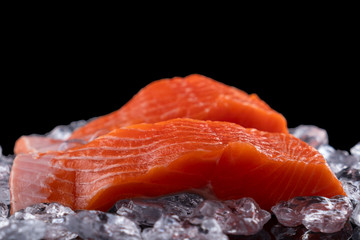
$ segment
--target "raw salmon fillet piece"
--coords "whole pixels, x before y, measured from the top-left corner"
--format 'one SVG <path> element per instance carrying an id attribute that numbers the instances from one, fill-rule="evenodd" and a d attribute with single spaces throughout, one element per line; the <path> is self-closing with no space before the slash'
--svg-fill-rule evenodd
<path id="1" fill-rule="evenodd" d="M 175 118 L 190 118 L 204 120 L 226 121 L 236 123 L 246 127 L 272 132 L 288 132 L 286 119 L 282 115 L 271 108 L 255 94 L 249 95 L 243 91 L 198 74 L 193 74 L 183 78 L 177 77 L 170 79 L 164 79 L 152 82 L 141 90 L 126 104 L 118 110 L 107 115 L 98 118 L 81 127 L 74 131 L 70 139 L 76 139 L 88 141 L 106 133 L 114 129 L 139 123 L 154 123 Z M 28 152 L 41 152 L 42 147 L 38 144 L 32 144 L 31 139 L 27 141 L 16 142 L 14 151 L 16 154 Z M 45 149 L 49 150 L 48 141 L 44 141 Z M 51 150 L 58 150 L 56 143 Z"/>
<path id="2" fill-rule="evenodd" d="M 248 129 L 233 123 L 214 121 L 206 121 L 180 118 L 152 124 L 139 124 L 117 129 L 97 138 L 88 144 L 62 152 L 56 152 L 21 154 L 15 158 L 10 177 L 11 204 L 13 212 L 32 204 L 43 202 L 58 202 L 74 209 L 89 209 L 108 210 L 117 200 L 132 197 L 150 197 L 183 191 L 196 190 L 206 190 L 219 199 L 235 199 L 243 197 L 253 197 L 261 207 L 268 210 L 279 201 L 302 195 L 319 195 L 327 197 L 338 195 L 345 195 L 341 184 L 328 166 L 321 154 L 304 142 L 289 134 L 264 132 L 254 129 Z"/>

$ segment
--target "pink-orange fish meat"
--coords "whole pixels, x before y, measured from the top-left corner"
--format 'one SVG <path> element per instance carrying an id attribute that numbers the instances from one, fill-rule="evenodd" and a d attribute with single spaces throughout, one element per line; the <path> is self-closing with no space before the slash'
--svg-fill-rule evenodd
<path id="1" fill-rule="evenodd" d="M 329 197 L 345 193 L 340 182 L 331 171 L 321 154 L 312 147 L 289 134 L 264 132 L 254 129 L 248 129 L 236 124 L 227 122 L 197 120 L 182 118 L 151 124 L 139 124 L 116 129 L 84 145 L 70 149 L 64 152 L 56 152 L 21 154 L 15 158 L 10 177 L 11 206 L 13 212 L 35 203 L 48 202 L 58 202 L 74 209 L 90 209 L 107 210 L 119 199 L 133 197 L 152 197 L 176 192 L 206 189 L 219 199 L 235 199 L 243 197 L 253 197 L 261 207 L 267 210 L 279 201 L 302 195 L 317 195 Z"/>

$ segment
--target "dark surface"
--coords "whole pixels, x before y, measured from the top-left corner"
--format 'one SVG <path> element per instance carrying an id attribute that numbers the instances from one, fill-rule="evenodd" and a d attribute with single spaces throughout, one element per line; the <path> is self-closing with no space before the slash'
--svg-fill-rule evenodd
<path id="1" fill-rule="evenodd" d="M 44 134 L 59 124 L 67 124 L 74 120 L 87 119 L 117 110 L 144 86 L 157 79 L 199 73 L 239 88 L 249 93 L 256 93 L 274 109 L 281 113 L 287 118 L 289 127 L 294 127 L 300 124 L 312 124 L 328 130 L 331 145 L 336 148 L 348 150 L 360 140 L 359 114 L 358 65 L 353 57 L 358 56 L 355 42 L 350 31 L 346 31 L 341 27 L 322 30 L 314 29 L 300 33 L 299 29 L 285 32 L 259 32 L 260 36 L 247 35 L 243 33 L 241 41 L 232 37 L 225 38 L 221 43 L 212 38 L 216 33 L 200 33 L 178 32 L 173 35 L 163 35 L 156 33 L 132 38 L 120 28 L 105 28 L 101 25 L 74 25 L 70 28 L 63 28 L 58 25 L 43 28 L 23 23 L 6 34 L 3 59 L 0 94 L 0 144 L 6 154 L 11 153 L 15 140 L 22 135 L 34 133 Z"/>
<path id="2" fill-rule="evenodd" d="M 74 120 L 87 119 L 117 110 L 144 86 L 154 80 L 162 78 L 177 76 L 185 76 L 192 73 L 200 73 L 230 85 L 235 86 L 249 93 L 256 93 L 274 109 L 281 113 L 287 118 L 289 127 L 294 127 L 300 124 L 312 124 L 328 130 L 330 142 L 335 148 L 348 150 L 360 140 L 358 119 L 359 100 L 358 91 L 352 76 L 343 69 L 333 69 L 334 66 L 324 67 L 317 70 L 313 69 L 286 68 L 285 73 L 283 67 L 274 68 L 257 68 L 252 66 L 224 68 L 192 68 L 180 67 L 170 68 L 158 66 L 143 69 L 135 62 L 131 69 L 125 66 L 110 64 L 87 62 L 75 67 L 66 65 L 55 66 L 41 61 L 38 66 L 31 65 L 13 69 L 13 76 L 9 77 L 12 84 L 2 87 L 1 106 L 0 144 L 5 153 L 11 153 L 13 144 L 17 138 L 24 134 L 38 133 L 43 134 L 60 124 L 67 124 Z M 24 78 L 24 83 L 18 80 Z"/>

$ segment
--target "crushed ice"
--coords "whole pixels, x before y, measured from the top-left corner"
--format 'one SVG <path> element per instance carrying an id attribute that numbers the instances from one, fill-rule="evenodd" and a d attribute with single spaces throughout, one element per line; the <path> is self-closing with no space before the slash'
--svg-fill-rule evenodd
<path id="1" fill-rule="evenodd" d="M 74 130 L 80 127 L 85 125 L 88 121 L 82 120 L 78 120 L 80 121 L 74 121 L 67 125 L 60 125 L 56 127 L 48 133 L 46 134 L 45 135 L 50 138 L 61 140 L 67 140 L 71 135 Z M 89 122 L 91 120 L 90 118 Z"/>
<path id="2" fill-rule="evenodd" d="M 33 205 L 17 212 L 10 216 L 9 176 L 14 156 L 4 156 L 0 145 L 0 239 L 129 239 L 133 240 L 144 239 L 210 239 L 233 239 L 236 234 L 236 239 L 249 239 L 247 235 L 256 239 L 323 239 L 355 239 L 360 240 L 360 183 L 360 142 L 348 151 L 338 150 L 329 145 L 327 132 L 323 129 L 309 125 L 301 125 L 295 128 L 289 129 L 290 133 L 306 142 L 318 150 L 324 157 L 332 170 L 340 180 L 348 197 L 338 196 L 331 198 L 302 196 L 279 203 L 272 208 L 272 212 L 276 217 L 271 218 L 270 213 L 259 208 L 255 201 L 249 198 L 226 201 L 207 200 L 199 195 L 191 193 L 183 193 L 151 199 L 126 199 L 118 201 L 109 212 L 91 211 L 74 211 L 69 208 L 56 203 Z M 65 140 L 70 136 L 73 130 L 85 124 L 87 121 L 78 121 L 65 126 L 58 126 L 45 136 L 56 139 Z"/>
<path id="3" fill-rule="evenodd" d="M 80 211 L 75 214 L 69 215 L 66 218 L 66 226 L 68 230 L 79 235 L 82 239 L 113 239 L 140 240 L 141 238 L 140 228 L 137 224 L 125 217 L 99 211 L 92 210 L 90 211 Z"/>
<path id="4" fill-rule="evenodd" d="M 188 220 L 192 223 L 201 223 L 202 220 L 207 217 L 217 220 L 222 229 L 226 234 L 239 235 L 253 235 L 259 232 L 263 227 L 271 218 L 271 214 L 268 212 L 260 208 L 254 200 L 250 198 L 242 198 L 237 200 L 229 200 L 225 201 L 207 200 L 203 201 L 194 211 L 193 216 Z"/>
<path id="5" fill-rule="evenodd" d="M 218 223 L 215 219 L 211 218 L 205 218 L 202 222 L 197 225 L 191 225 L 181 221 L 177 215 L 162 215 L 152 228 L 147 228 L 142 232 L 142 236 L 144 240 L 165 240 L 169 239 L 176 240 L 190 239 L 209 240 L 227 240 L 228 238 L 222 231 Z"/>
<path id="6" fill-rule="evenodd" d="M 310 125 L 299 125 L 298 127 L 289 129 L 289 132 L 296 137 L 306 142 L 310 145 L 316 148 L 317 148 L 322 145 L 327 145 L 328 143 L 328 136 L 327 131 L 316 126 Z"/>
<path id="7" fill-rule="evenodd" d="M 2 148 L 0 145 L 0 203 L 7 204 L 5 205 L 10 205 L 10 199 L 9 184 L 9 180 L 10 172 L 12 164 L 14 157 L 12 156 L 4 156 L 2 153 Z"/>
<path id="8" fill-rule="evenodd" d="M 145 226 L 152 226 L 163 215 L 175 215 L 183 220 L 191 216 L 196 207 L 205 199 L 201 196 L 193 193 L 182 193 L 178 194 L 160 197 L 155 199 L 130 199 L 120 200 L 115 204 L 113 208 L 119 216 L 124 216 L 134 221 L 140 225 Z"/>
<path id="9" fill-rule="evenodd" d="M 305 197 L 296 197 L 287 201 L 283 201 L 273 206 L 271 210 L 275 214 L 278 221 L 283 225 L 289 227 L 295 227 L 303 224 L 308 229 L 314 232 L 332 233 L 340 231 L 344 226 L 348 220 L 353 210 L 353 206 L 349 198 L 344 196 L 337 196 L 330 198 L 315 196 L 307 196 Z"/>

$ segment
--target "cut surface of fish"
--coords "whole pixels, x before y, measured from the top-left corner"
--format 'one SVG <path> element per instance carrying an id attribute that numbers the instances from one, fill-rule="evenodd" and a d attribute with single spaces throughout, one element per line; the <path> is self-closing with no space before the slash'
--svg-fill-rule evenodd
<path id="1" fill-rule="evenodd" d="M 58 202 L 73 209 L 84 209 L 107 210 L 119 199 L 134 197 L 151 197 L 194 189 L 210 188 L 216 198 L 223 199 L 237 199 L 243 197 L 251 197 L 264 209 L 268 210 L 280 200 L 287 200 L 296 196 L 318 195 L 328 197 L 345 194 L 341 184 L 329 168 L 321 154 L 311 146 L 289 134 L 264 132 L 254 129 L 248 129 L 233 123 L 217 121 L 206 121 L 182 118 L 151 124 L 138 124 L 116 129 L 84 145 L 61 152 L 21 154 L 15 158 L 10 177 L 10 187 L 12 211 L 16 211 L 32 204 L 43 202 Z"/>

